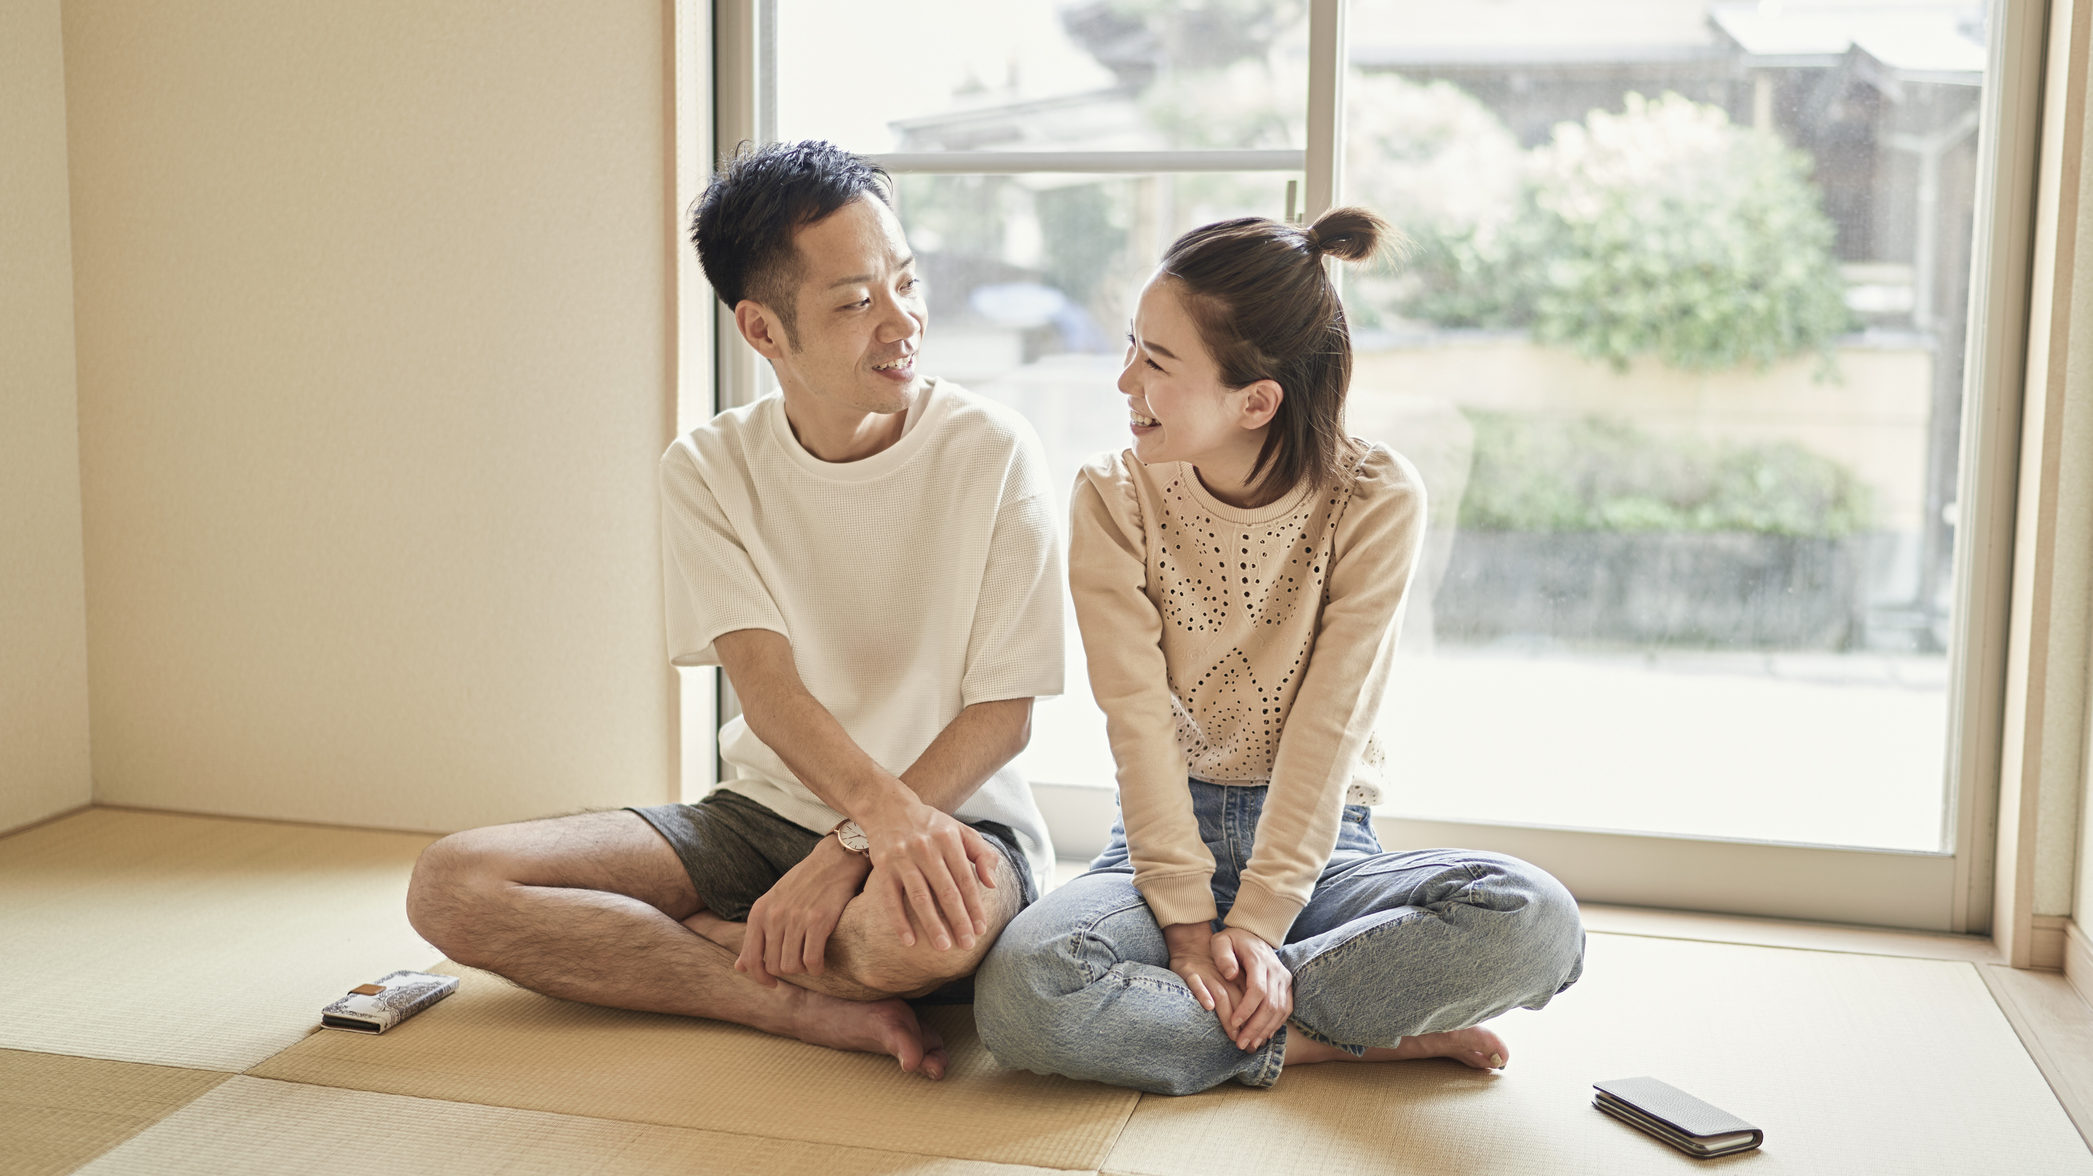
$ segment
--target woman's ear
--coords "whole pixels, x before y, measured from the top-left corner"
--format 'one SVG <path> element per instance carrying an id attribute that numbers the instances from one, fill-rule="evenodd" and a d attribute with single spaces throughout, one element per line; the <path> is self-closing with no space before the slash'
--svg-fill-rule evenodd
<path id="1" fill-rule="evenodd" d="M 1237 410 L 1238 426 L 1247 430 L 1263 428 L 1274 418 L 1284 398 L 1284 392 L 1280 385 L 1269 379 L 1261 379 L 1237 390 L 1243 397 Z"/>

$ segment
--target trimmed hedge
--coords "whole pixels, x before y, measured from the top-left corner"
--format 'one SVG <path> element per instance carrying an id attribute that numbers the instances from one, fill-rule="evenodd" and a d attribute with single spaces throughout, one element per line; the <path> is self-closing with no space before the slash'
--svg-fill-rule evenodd
<path id="1" fill-rule="evenodd" d="M 1465 410 L 1475 430 L 1472 470 L 1460 508 L 1459 526 L 1478 530 L 1540 532 L 1741 532 L 1831 538 L 1867 530 L 1874 520 L 1871 490 L 1843 465 L 1791 442 L 1737 443 L 1655 438 L 1624 421 L 1594 416 L 1569 420 Z"/>

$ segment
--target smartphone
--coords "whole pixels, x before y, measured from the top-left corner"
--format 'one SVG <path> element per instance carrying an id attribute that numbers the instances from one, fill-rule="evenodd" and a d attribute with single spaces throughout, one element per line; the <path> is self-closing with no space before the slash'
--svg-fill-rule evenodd
<path id="1" fill-rule="evenodd" d="M 1644 1076 L 1595 1083 L 1594 1107 L 1653 1136 L 1687 1154 L 1700 1158 L 1711 1158 L 1750 1150 L 1763 1144 L 1763 1131 L 1735 1116 L 1655 1078 Z"/>

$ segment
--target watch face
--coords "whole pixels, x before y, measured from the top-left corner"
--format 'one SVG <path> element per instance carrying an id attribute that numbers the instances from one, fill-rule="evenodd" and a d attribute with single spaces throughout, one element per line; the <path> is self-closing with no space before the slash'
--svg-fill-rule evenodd
<path id="1" fill-rule="evenodd" d="M 863 831 L 855 822 L 846 820 L 838 826 L 836 832 L 839 840 L 845 848 L 861 854 L 869 854 L 869 841 Z"/>

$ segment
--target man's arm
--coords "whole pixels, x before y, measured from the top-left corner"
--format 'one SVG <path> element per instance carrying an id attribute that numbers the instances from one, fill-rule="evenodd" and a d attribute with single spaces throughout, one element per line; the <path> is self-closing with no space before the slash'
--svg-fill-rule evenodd
<path id="1" fill-rule="evenodd" d="M 964 709 L 900 777 L 925 803 L 949 814 L 964 804 L 986 781 L 1025 748 L 1029 741 L 1033 698 L 1017 698 L 978 703 Z"/>
<path id="2" fill-rule="evenodd" d="M 866 825 L 861 813 L 919 801 L 948 814 L 964 803 L 985 781 L 1025 747 L 1030 735 L 1031 698 L 981 703 L 965 708 L 899 778 L 889 773 L 868 756 L 827 709 L 803 686 L 787 638 L 773 631 L 750 629 L 721 634 L 713 644 L 738 696 L 749 728 L 825 803 Z"/>
<path id="3" fill-rule="evenodd" d="M 739 696 L 748 726 L 821 800 L 859 822 L 871 843 L 871 880 L 863 858 L 825 840 L 752 909 L 739 967 L 767 982 L 774 974 L 821 970 L 823 947 L 843 907 L 862 883 L 895 887 L 896 934 L 904 944 L 914 945 L 911 911 L 937 948 L 970 947 L 986 928 L 978 886 L 992 882 L 997 851 L 982 835 L 947 815 L 1024 746 L 1029 734 L 1030 699 L 1005 700 L 968 706 L 899 777 L 887 772 L 860 748 L 828 710 L 804 688 L 785 636 L 768 630 L 740 630 L 718 636 L 714 646 Z"/>

